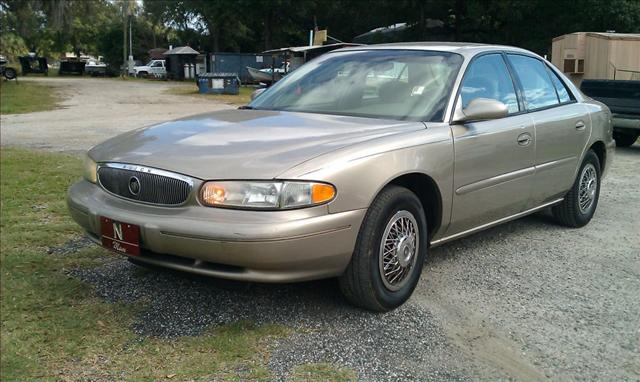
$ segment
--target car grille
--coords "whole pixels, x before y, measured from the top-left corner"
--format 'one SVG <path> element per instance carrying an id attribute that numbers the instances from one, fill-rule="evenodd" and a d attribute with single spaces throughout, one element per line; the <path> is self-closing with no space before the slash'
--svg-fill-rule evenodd
<path id="1" fill-rule="evenodd" d="M 162 205 L 178 205 L 184 203 L 189 196 L 192 187 L 191 183 L 176 177 L 162 175 L 154 173 L 145 168 L 146 171 L 139 171 L 130 169 L 104 166 L 100 166 L 98 170 L 98 178 L 100 183 L 103 188 L 112 193 L 128 199 L 143 202 Z M 138 188 L 131 184 L 136 182 L 140 185 Z"/>

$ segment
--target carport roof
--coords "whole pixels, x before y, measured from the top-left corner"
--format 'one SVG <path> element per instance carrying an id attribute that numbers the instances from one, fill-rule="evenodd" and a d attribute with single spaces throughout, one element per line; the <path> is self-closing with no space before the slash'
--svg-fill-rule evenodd
<path id="1" fill-rule="evenodd" d="M 325 50 L 329 51 L 334 49 L 357 46 L 361 46 L 363 44 L 351 43 L 336 43 L 334 44 L 320 45 L 310 46 L 306 46 L 288 47 L 268 50 L 263 52 L 265 54 L 274 54 L 286 52 L 291 52 L 295 53 L 311 51 L 320 51 Z"/>

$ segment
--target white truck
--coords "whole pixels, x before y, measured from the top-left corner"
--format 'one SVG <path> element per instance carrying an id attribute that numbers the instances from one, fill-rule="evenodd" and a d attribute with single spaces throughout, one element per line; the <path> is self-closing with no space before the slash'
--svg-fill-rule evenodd
<path id="1" fill-rule="evenodd" d="M 146 65 L 140 66 L 135 66 L 134 69 L 136 77 L 146 77 L 150 76 L 162 78 L 166 77 L 167 72 L 166 71 L 166 64 L 165 60 L 150 60 Z"/>

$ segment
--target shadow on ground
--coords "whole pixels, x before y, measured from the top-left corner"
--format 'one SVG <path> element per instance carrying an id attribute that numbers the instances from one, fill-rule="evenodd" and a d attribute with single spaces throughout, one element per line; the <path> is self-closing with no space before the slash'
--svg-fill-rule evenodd
<path id="1" fill-rule="evenodd" d="M 411 302 L 392 312 L 383 314 L 367 312 L 350 306 L 341 295 L 335 279 L 293 284 L 251 284 L 215 279 L 155 268 L 141 268 L 123 259 L 118 259 L 98 267 L 73 271 L 72 275 L 94 286 L 96 295 L 110 302 L 128 302 L 145 301 L 147 305 L 135 322 L 133 330 L 142 336 L 172 337 L 198 335 L 208 328 L 247 319 L 258 324 L 270 323 L 281 324 L 298 329 L 293 335 L 273 345 L 270 367 L 279 376 L 284 376 L 295 365 L 313 362 L 327 362 L 355 369 L 362 380 L 391 380 L 406 379 L 429 380 L 462 380 L 473 378 L 475 366 L 446 337 L 437 321 L 430 312 Z M 547 225 L 547 216 L 532 216 L 524 221 L 505 225 L 486 231 L 484 237 L 499 240 L 516 229 L 512 224 L 532 226 Z M 454 259 L 457 251 L 446 245 L 433 250 L 426 263 L 426 267 Z M 79 245 L 71 243 L 66 246 L 76 250 Z M 65 251 L 53 248 L 52 253 Z"/>
<path id="2" fill-rule="evenodd" d="M 142 300 L 147 302 L 146 309 L 138 316 L 133 328 L 139 335 L 169 337 L 197 335 L 209 327 L 231 323 L 241 320 L 249 320 L 258 324 L 271 323 L 284 325 L 297 329 L 294 334 L 273 344 L 269 367 L 281 379 L 296 365 L 317 362 L 326 362 L 354 369 L 362 380 L 374 380 L 378 381 L 404 379 L 435 380 L 462 380 L 471 372 L 455 361 L 461 357 L 456 349 L 449 344 L 429 313 L 410 304 L 388 314 L 375 314 L 350 307 L 341 296 L 335 280 L 279 285 L 235 283 L 188 275 L 170 271 L 142 269 L 124 260 L 117 260 L 106 265 L 91 269 L 75 270 L 73 275 L 94 286 L 96 294 L 110 302 L 132 302 Z"/>
<path id="3" fill-rule="evenodd" d="M 239 283 L 191 275 L 167 270 L 141 268 L 123 259 L 118 259 L 100 267 L 75 270 L 72 275 L 92 285 L 97 295 L 109 302 L 128 302 L 145 301 L 147 305 L 137 318 L 132 329 L 141 336 L 171 337 L 196 335 L 213 326 L 248 320 L 261 324 L 270 323 L 285 325 L 297 329 L 293 335 L 272 344 L 269 366 L 279 378 L 283 378 L 295 365 L 317 362 L 326 362 L 353 368 L 362 380 L 468 380 L 478 376 L 474 364 L 450 342 L 431 313 L 410 302 L 390 313 L 376 314 L 351 307 L 341 295 L 336 280 L 324 280 L 304 283 L 276 285 Z M 427 266 L 450 260 L 456 253 L 445 246 L 433 251 L 427 262 Z M 487 236 L 498 239 L 513 230 L 509 224 L 487 231 Z M 529 217 L 526 225 L 545 225 L 545 217 Z"/>

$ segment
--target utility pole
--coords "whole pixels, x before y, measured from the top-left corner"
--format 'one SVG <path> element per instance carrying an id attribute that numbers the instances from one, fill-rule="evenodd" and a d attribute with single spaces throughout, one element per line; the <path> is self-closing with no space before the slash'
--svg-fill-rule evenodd
<path id="1" fill-rule="evenodd" d="M 129 55 L 127 65 L 127 70 L 129 74 L 133 69 L 133 65 L 132 44 L 132 16 L 130 13 L 128 17 L 129 23 Z"/>
<path id="2" fill-rule="evenodd" d="M 123 22 L 123 60 L 121 76 L 124 78 L 127 72 L 127 35 L 127 11 L 128 7 L 127 0 L 122 0 Z"/>
<path id="3" fill-rule="evenodd" d="M 132 17 L 133 16 L 129 15 L 129 56 L 133 57 L 132 52 Z"/>

